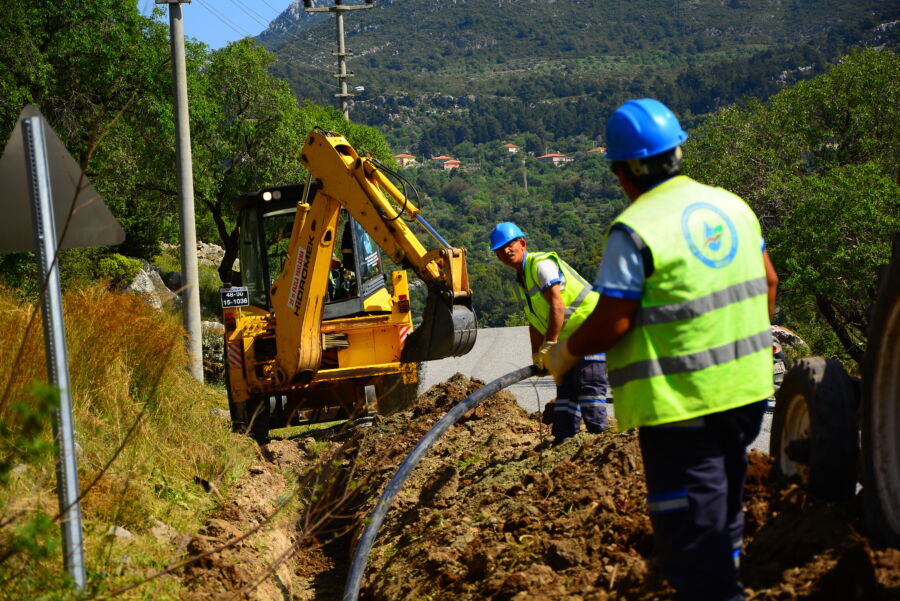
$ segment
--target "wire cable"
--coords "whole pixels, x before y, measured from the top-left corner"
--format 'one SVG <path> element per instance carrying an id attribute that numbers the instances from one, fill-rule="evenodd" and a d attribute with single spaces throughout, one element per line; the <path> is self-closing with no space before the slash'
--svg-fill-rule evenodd
<path id="1" fill-rule="evenodd" d="M 274 11 L 276 11 L 280 16 L 280 14 L 285 11 L 280 11 L 274 7 L 265 0 L 261 0 L 263 4 L 264 4 Z"/>
<path id="2" fill-rule="evenodd" d="M 258 23 L 267 28 L 270 22 L 265 20 L 265 17 L 254 11 L 250 8 L 246 7 L 237 0 L 230 0 L 233 5 L 234 5 L 245 14 Z"/>
<path id="3" fill-rule="evenodd" d="M 412 189 L 416 196 L 416 205 L 419 206 L 420 196 L 417 189 L 405 177 L 389 168 L 379 161 L 370 157 L 370 161 L 383 172 L 393 177 L 401 182 L 402 192 L 404 199 L 403 205 L 396 216 L 384 219 L 389 222 L 396 220 L 402 216 L 406 210 L 408 202 L 407 185 Z M 404 221 L 411 223 L 415 219 L 404 219 Z"/>
<path id="4" fill-rule="evenodd" d="M 207 4 L 205 0 L 196 0 L 197 3 L 204 8 L 217 19 L 242 37 L 253 37 L 253 35 L 245 31 Z"/>

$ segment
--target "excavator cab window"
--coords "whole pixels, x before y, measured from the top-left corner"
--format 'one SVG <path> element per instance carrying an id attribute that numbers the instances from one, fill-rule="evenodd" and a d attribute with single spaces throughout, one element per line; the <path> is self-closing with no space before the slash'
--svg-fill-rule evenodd
<path id="1" fill-rule="evenodd" d="M 240 246 L 239 253 L 240 259 L 241 281 L 248 288 L 251 305 L 268 310 L 269 306 L 268 294 L 265 275 L 260 258 L 260 248 L 257 242 L 260 223 L 260 213 L 254 209 L 246 209 L 241 212 L 239 229 L 240 235 Z"/>
<path id="2" fill-rule="evenodd" d="M 328 289 L 328 301 L 325 307 L 325 318 L 344 317 L 364 312 L 364 301 L 376 291 L 386 286 L 380 250 L 362 226 L 347 215 L 346 211 L 341 210 L 337 230 L 340 234 L 334 251 Z"/>
<path id="3" fill-rule="evenodd" d="M 296 204 L 305 192 L 301 185 L 269 189 L 240 197 L 235 205 L 239 212 L 241 282 L 248 288 L 251 305 L 271 312 L 270 286 L 282 271 L 288 253 L 290 238 L 296 215 Z M 331 265 L 324 318 L 336 318 L 365 313 L 365 300 L 379 290 L 386 287 L 381 252 L 364 228 L 342 209 L 339 218 L 336 241 Z"/>
<path id="4" fill-rule="evenodd" d="M 268 189 L 244 195 L 235 200 L 234 205 L 239 214 L 239 254 L 242 284 L 248 288 L 250 304 L 267 311 L 271 311 L 271 302 L 268 288 L 281 271 L 287 256 L 290 238 L 296 213 L 296 206 L 303 192 L 303 185 L 288 185 L 277 188 Z"/>

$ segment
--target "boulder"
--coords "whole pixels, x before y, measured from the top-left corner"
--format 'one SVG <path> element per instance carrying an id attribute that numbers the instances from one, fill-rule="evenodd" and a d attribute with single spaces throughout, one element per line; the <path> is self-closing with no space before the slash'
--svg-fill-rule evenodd
<path id="1" fill-rule="evenodd" d="M 225 369 L 224 356 L 224 337 L 225 329 L 223 324 L 211 321 L 202 321 L 201 326 L 202 350 L 204 377 L 205 382 L 212 384 L 224 384 Z"/>
<path id="2" fill-rule="evenodd" d="M 169 289 L 163 281 L 158 267 L 150 266 L 147 262 L 142 260 L 142 269 L 125 290 L 140 296 L 151 306 L 157 309 L 179 307 L 181 302 L 179 297 Z"/>

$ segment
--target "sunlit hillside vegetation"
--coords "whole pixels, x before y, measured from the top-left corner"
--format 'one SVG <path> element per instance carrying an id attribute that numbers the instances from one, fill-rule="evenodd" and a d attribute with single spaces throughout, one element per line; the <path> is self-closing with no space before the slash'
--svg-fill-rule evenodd
<path id="1" fill-rule="evenodd" d="M 140 298 L 107 292 L 102 286 L 69 290 L 64 303 L 85 539 L 85 562 L 88 573 L 87 598 L 97 598 L 152 575 L 179 558 L 178 538 L 193 533 L 219 500 L 196 482 L 206 480 L 225 493 L 256 453 L 250 441 L 230 432 L 230 420 L 211 410 L 226 407 L 224 395 L 195 381 L 188 373 L 179 318 L 149 308 Z M 0 330 L 4 335 L 0 353 L 0 542 L 0 599 L 70 599 L 65 591 L 51 425 L 55 394 L 34 382 L 47 382 L 40 309 L 20 302 L 8 289 L 0 289 Z M 165 577 L 116 597 L 124 599 L 179 598 L 179 582 Z"/>

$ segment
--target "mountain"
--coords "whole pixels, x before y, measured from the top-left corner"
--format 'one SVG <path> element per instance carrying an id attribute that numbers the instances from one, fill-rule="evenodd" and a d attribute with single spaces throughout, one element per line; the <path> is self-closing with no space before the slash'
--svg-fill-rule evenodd
<path id="1" fill-rule="evenodd" d="M 366 89 L 350 107 L 353 120 L 380 127 L 396 145 L 425 154 L 450 149 L 462 142 L 478 143 L 530 134 L 544 142 L 580 135 L 600 140 L 606 115 L 625 98 L 652 95 L 665 101 L 688 121 L 749 95 L 765 98 L 787 84 L 822 72 L 826 64 L 858 45 L 897 45 L 900 2 L 873 0 L 478 0 L 375 0 L 373 10 L 349 12 L 344 19 L 347 49 L 354 53 L 347 63 L 354 75 L 349 84 Z M 333 105 L 335 88 L 335 18 L 313 23 L 296 3 L 260 38 L 277 52 L 275 73 L 289 82 L 297 98 Z M 329 5 L 334 0 L 317 0 L 318 5 Z"/>
<path id="2" fill-rule="evenodd" d="M 284 11 L 270 23 L 268 28 L 259 34 L 256 38 L 270 50 L 275 50 L 285 42 L 298 33 L 308 28 L 327 20 L 329 15 L 325 13 L 306 13 L 301 0 L 296 0 Z M 312 0 L 311 7 L 323 7 L 331 5 L 330 0 Z"/>

